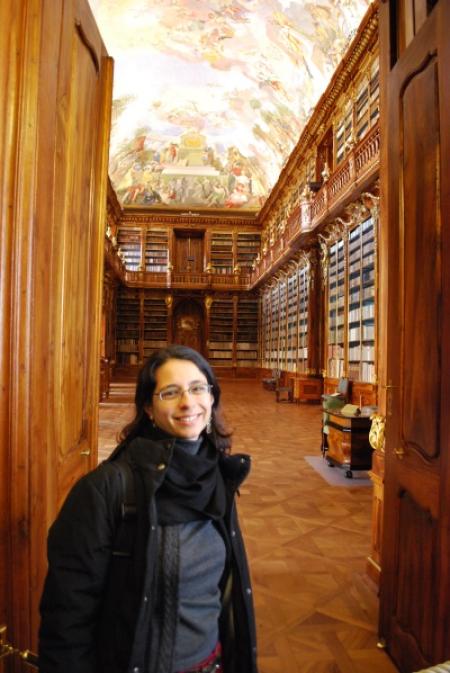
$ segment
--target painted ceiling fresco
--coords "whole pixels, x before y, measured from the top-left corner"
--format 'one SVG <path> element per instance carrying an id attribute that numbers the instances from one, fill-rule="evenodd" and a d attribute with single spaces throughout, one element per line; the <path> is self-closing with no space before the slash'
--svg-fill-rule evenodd
<path id="1" fill-rule="evenodd" d="M 122 204 L 190 208 L 234 208 L 259 210 L 270 193 L 314 106 L 326 87 L 370 3 L 365 0 L 89 0 L 108 52 L 115 60 L 114 94 L 110 157 L 110 178 Z"/>

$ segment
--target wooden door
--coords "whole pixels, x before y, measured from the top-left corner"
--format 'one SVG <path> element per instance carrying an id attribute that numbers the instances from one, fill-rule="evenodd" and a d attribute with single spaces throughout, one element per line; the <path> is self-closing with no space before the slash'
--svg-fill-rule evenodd
<path id="1" fill-rule="evenodd" d="M 0 106 L 0 142 L 4 164 L 0 174 L 1 202 L 0 350 L 1 402 L 0 425 L 0 504 L 3 512 L 0 521 L 0 619 L 8 628 L 8 638 L 17 648 L 36 648 L 39 598 L 46 569 L 45 546 L 47 530 L 72 483 L 96 464 L 97 412 L 99 377 L 101 289 L 111 97 L 112 68 L 86 0 L 2 0 L 0 14 L 4 35 L 0 45 L 0 78 L 6 95 Z"/>
<path id="2" fill-rule="evenodd" d="M 446 0 L 435 3 L 418 0 L 414 2 L 389 2 L 380 5 L 380 42 L 383 88 L 383 153 L 381 171 L 383 178 L 381 244 L 381 305 L 387 313 L 384 335 L 385 353 L 380 366 L 383 395 L 381 401 L 387 414 L 385 452 L 386 456 L 384 529 L 382 558 L 380 631 L 386 641 L 388 650 L 402 673 L 409 673 L 450 658 L 450 265 L 450 39 L 450 3 Z"/>
<path id="3" fill-rule="evenodd" d="M 203 271 L 203 232 L 175 232 L 175 270 L 179 272 L 191 272 L 198 273 Z"/>
<path id="4" fill-rule="evenodd" d="M 178 303 L 174 311 L 174 343 L 188 346 L 201 353 L 204 351 L 203 346 L 204 339 L 203 336 L 203 326 L 204 324 L 203 311 L 199 304 L 193 300 L 187 299 Z"/>

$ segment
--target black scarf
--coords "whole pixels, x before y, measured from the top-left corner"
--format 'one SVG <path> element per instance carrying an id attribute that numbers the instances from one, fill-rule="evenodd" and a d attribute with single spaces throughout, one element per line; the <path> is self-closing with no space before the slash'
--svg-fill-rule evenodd
<path id="1" fill-rule="evenodd" d="M 166 473 L 165 479 L 156 494 L 156 502 L 159 525 L 170 525 L 208 518 L 215 520 L 219 520 L 224 517 L 226 504 L 225 487 L 221 473 L 218 465 L 219 453 L 206 436 L 201 443 L 197 453 L 191 454 L 189 445 L 196 444 L 183 440 L 176 440 L 174 447 L 172 459 Z"/>

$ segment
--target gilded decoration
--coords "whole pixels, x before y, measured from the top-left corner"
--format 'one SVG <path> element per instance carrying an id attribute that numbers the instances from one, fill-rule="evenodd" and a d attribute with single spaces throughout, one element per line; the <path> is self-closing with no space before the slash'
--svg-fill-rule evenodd
<path id="1" fill-rule="evenodd" d="M 115 61 L 110 170 L 112 182 L 122 204 L 139 204 L 148 207 L 236 208 L 256 212 L 263 206 L 296 144 L 312 111 L 335 71 L 371 0 L 323 0 L 319 3 L 302 0 L 286 4 L 280 0 L 245 3 L 219 0 L 212 5 L 201 0 L 174 0 L 167 4 L 152 0 L 89 0 L 105 44 Z M 365 36 L 357 42 L 349 64 L 351 68 L 369 44 Z M 347 70 L 341 68 L 333 81 L 338 88 L 346 84 Z M 312 137 L 308 130 L 304 139 Z"/>
<path id="2" fill-rule="evenodd" d="M 382 453 L 384 453 L 385 449 L 385 427 L 386 421 L 385 417 L 379 414 L 375 413 L 370 416 L 372 422 L 369 434 L 369 442 L 373 449 Z"/>

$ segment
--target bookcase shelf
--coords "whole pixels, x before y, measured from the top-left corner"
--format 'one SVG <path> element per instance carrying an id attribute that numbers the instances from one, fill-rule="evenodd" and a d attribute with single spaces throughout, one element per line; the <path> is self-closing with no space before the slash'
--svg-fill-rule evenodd
<path id="1" fill-rule="evenodd" d="M 122 287 L 118 289 L 116 310 L 117 320 L 116 336 L 117 340 L 117 360 L 119 364 L 136 364 L 139 360 L 140 324 L 140 295 L 139 290 L 133 290 Z"/>
<path id="2" fill-rule="evenodd" d="M 271 290 L 270 295 L 270 335 L 269 367 L 274 368 L 278 368 L 280 364 L 279 359 L 280 355 L 278 347 L 279 341 L 279 324 L 280 320 L 279 291 L 279 287 L 277 283 Z"/>
<path id="3" fill-rule="evenodd" d="M 236 348 L 236 363 L 238 367 L 254 367 L 258 365 L 258 297 L 249 295 L 239 297 L 237 305 L 237 325 Z"/>
<path id="4" fill-rule="evenodd" d="M 147 229 L 145 235 L 145 248 L 144 252 L 145 262 L 145 270 L 148 272 L 166 272 L 169 259 L 169 238 L 168 231 L 163 229 Z"/>
<path id="5" fill-rule="evenodd" d="M 261 237 L 259 233 L 239 232 L 237 233 L 236 248 L 236 262 L 240 269 L 244 271 L 251 271 L 253 263 L 260 249 Z"/>
<path id="6" fill-rule="evenodd" d="M 353 229 L 349 234 L 348 249 L 349 270 L 348 275 L 348 313 L 347 317 L 348 343 L 348 374 L 350 378 L 363 382 L 374 382 L 375 378 L 375 285 L 374 281 L 375 267 L 375 248 L 373 219 L 369 218 Z"/>
<path id="7" fill-rule="evenodd" d="M 310 376 L 318 369 L 312 359 L 313 355 L 310 351 L 310 315 L 311 307 L 310 284 L 310 266 L 305 260 L 293 265 L 271 287 L 267 287 L 262 291 L 261 306 L 261 359 L 263 367 L 271 369 L 280 369 L 293 375 Z"/>
<path id="8" fill-rule="evenodd" d="M 296 275 L 298 286 L 298 317 L 297 321 L 298 341 L 297 364 L 297 373 L 306 373 L 308 369 L 308 359 L 309 351 L 308 347 L 309 313 L 309 273 L 307 267 L 300 267 Z"/>
<path id="9" fill-rule="evenodd" d="M 168 322 L 167 307 L 164 298 L 150 297 L 144 295 L 143 304 L 143 355 L 146 359 L 156 349 L 167 346 Z"/>
<path id="10" fill-rule="evenodd" d="M 343 376 L 344 371 L 345 353 L 344 349 L 345 293 L 345 249 L 343 239 L 340 239 L 329 248 L 328 298 L 328 326 L 327 355 L 326 359 L 328 376 L 336 378 Z"/>
<path id="11" fill-rule="evenodd" d="M 224 274 L 229 274 L 233 273 L 233 232 L 211 232 L 211 243 L 210 262 L 213 273 Z"/>
<path id="12" fill-rule="evenodd" d="M 279 335 L 278 346 L 281 356 L 281 366 L 285 367 L 285 357 L 287 345 L 287 281 L 285 277 L 280 279 L 279 286 L 279 305 L 278 309 L 279 319 Z"/>
<path id="13" fill-rule="evenodd" d="M 124 263 L 127 270 L 133 271 L 137 271 L 141 268 L 142 252 L 142 228 L 138 227 L 118 227 L 117 239 L 118 245 L 122 253 Z"/>
<path id="14" fill-rule="evenodd" d="M 287 371 L 296 372 L 297 348 L 297 342 L 298 338 L 297 329 L 297 317 L 298 295 L 298 280 L 297 271 L 288 277 L 287 284 L 287 299 L 288 303 L 287 318 Z"/>
<path id="15" fill-rule="evenodd" d="M 234 309 L 232 297 L 216 298 L 215 296 L 210 310 L 209 341 L 208 347 L 209 353 L 209 360 L 213 366 L 220 366 L 231 367 L 233 363 L 233 313 Z"/>
<path id="16" fill-rule="evenodd" d="M 344 375 L 356 382 L 374 384 L 376 380 L 376 325 L 375 260 L 376 254 L 374 219 L 370 216 L 350 230 L 346 239 L 341 238 L 329 247 L 328 298 L 327 317 L 328 321 L 326 355 L 327 376 L 335 380 Z"/>
<path id="17" fill-rule="evenodd" d="M 117 323 L 116 337 L 117 341 L 116 347 L 118 364 L 127 365 L 132 365 L 140 363 L 156 349 L 167 345 L 168 327 L 168 316 L 166 304 L 163 296 L 159 297 L 153 295 L 146 289 L 132 289 L 120 287 L 117 294 L 117 305 L 116 309 Z"/>
<path id="18" fill-rule="evenodd" d="M 376 122 L 379 116 L 379 69 L 378 58 L 371 63 L 368 74 L 363 77 L 359 83 L 357 90 L 355 105 L 355 130 L 356 140 L 359 142 L 365 134 Z"/>

